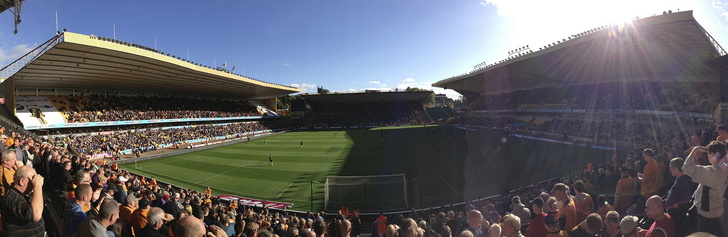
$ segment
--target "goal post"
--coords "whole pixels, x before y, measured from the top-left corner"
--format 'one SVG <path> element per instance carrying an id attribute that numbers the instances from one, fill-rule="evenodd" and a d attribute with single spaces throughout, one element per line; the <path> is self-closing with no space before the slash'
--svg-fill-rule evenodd
<path id="1" fill-rule="evenodd" d="M 391 211 L 396 210 L 404 210 L 409 208 L 407 193 L 407 181 L 404 174 L 394 174 L 392 175 L 354 176 L 327 176 L 325 184 L 325 211 L 332 211 L 338 210 L 343 206 L 347 206 L 350 210 L 357 209 L 366 212 Z"/>

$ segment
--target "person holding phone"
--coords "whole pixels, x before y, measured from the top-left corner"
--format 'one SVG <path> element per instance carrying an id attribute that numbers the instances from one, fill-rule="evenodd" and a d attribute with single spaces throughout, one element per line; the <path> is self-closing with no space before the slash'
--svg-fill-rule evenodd
<path id="1" fill-rule="evenodd" d="M 723 196 L 728 185 L 728 167 L 725 166 L 728 159 L 726 156 L 726 147 L 725 143 L 718 141 L 713 141 L 707 146 L 699 146 L 693 147 L 682 168 L 686 175 L 692 178 L 693 181 L 699 184 L 694 196 L 695 207 L 698 213 L 696 226 L 698 232 L 707 232 L 719 236 L 723 236 L 721 229 L 720 218 L 724 211 L 723 206 Z M 710 165 L 698 165 L 695 160 L 700 152 L 707 153 Z"/>

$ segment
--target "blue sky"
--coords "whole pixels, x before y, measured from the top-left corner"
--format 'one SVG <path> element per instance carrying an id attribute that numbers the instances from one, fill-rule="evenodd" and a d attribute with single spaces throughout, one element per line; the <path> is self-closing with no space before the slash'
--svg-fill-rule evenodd
<path id="1" fill-rule="evenodd" d="M 113 37 L 115 24 L 116 39 L 148 46 L 157 48 L 181 57 L 203 64 L 220 66 L 226 61 L 228 69 L 266 81 L 299 87 L 305 92 L 315 92 L 317 86 L 340 92 L 357 92 L 367 89 L 392 90 L 409 86 L 430 89 L 433 82 L 472 70 L 474 65 L 483 62 L 490 63 L 506 58 L 509 51 L 525 45 L 533 49 L 597 26 L 627 20 L 635 16 L 645 17 L 669 10 L 693 10 L 697 21 L 724 46 L 728 48 L 728 1 L 711 0 L 700 1 L 678 0 L 618 0 L 604 1 L 582 0 L 383 0 L 197 1 L 69 1 L 26 0 L 22 9 L 22 21 L 17 35 L 13 34 L 12 14 L 7 10 L 0 15 L 0 67 L 6 65 L 54 35 L 56 30 L 56 10 L 60 29 L 78 33 Z M 457 98 L 455 91 L 433 88 L 438 92 Z"/>

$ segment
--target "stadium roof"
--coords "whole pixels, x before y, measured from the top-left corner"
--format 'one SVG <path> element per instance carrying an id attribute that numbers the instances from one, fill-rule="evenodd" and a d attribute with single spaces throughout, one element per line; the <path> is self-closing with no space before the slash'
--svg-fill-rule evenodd
<path id="1" fill-rule="evenodd" d="M 326 103 L 330 104 L 339 103 L 360 103 L 383 102 L 408 101 L 421 101 L 434 92 L 431 91 L 418 91 L 414 92 L 385 92 L 363 93 L 335 94 L 313 95 L 302 95 L 309 103 L 318 104 L 322 104 Z"/>
<path id="2" fill-rule="evenodd" d="M 93 89 L 119 91 L 134 91 L 237 98 L 250 99 L 260 99 L 300 92 L 297 88 L 266 82 L 201 65 L 143 46 L 107 38 L 68 32 L 63 32 L 14 62 L 0 70 L 0 79 L 14 79 L 15 88 Z"/>
<path id="3" fill-rule="evenodd" d="M 726 54 L 719 44 L 707 33 L 693 17 L 692 11 L 683 11 L 636 20 L 622 25 L 598 27 L 592 30 L 559 40 L 548 47 L 505 60 L 473 71 L 436 82 L 433 86 L 456 90 L 462 94 L 476 93 L 481 94 L 489 94 L 521 89 L 535 88 L 553 85 L 619 81 L 717 81 L 719 71 L 705 64 L 707 61 Z"/>

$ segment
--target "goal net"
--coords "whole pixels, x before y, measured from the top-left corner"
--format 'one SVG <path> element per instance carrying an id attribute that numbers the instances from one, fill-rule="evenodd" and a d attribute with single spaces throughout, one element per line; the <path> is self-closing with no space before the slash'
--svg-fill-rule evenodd
<path id="1" fill-rule="evenodd" d="M 351 210 L 356 208 L 362 211 L 369 212 L 400 210 L 408 209 L 407 196 L 407 182 L 404 174 L 395 174 L 393 175 L 359 176 L 328 176 L 325 183 L 325 211 L 332 211 L 338 210 L 345 205 Z"/>

